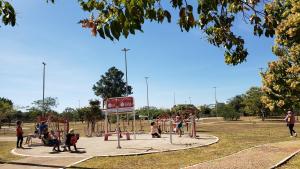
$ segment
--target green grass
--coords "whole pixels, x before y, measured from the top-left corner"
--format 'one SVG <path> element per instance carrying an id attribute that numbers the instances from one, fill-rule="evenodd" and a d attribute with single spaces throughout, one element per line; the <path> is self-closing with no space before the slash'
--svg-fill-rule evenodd
<path id="1" fill-rule="evenodd" d="M 12 141 L 8 142 L 0 141 L 0 162 L 7 162 L 13 160 L 21 159 L 23 157 L 13 155 L 10 151 L 14 148 L 15 148 L 16 144 L 16 142 L 10 142 Z"/>
<path id="2" fill-rule="evenodd" d="M 289 135 L 288 130 L 284 123 L 265 124 L 260 122 L 247 123 L 243 124 L 234 122 L 223 122 L 221 123 L 217 123 L 201 125 L 198 126 L 199 132 L 216 135 L 220 138 L 219 143 L 206 147 L 196 148 L 185 150 L 152 154 L 132 156 L 106 157 L 96 157 L 89 160 L 78 165 L 78 167 L 99 168 L 122 168 L 126 166 L 126 168 L 178 168 L 202 162 L 226 156 L 244 149 L 261 144 L 277 142 L 298 139 L 296 138 L 290 138 Z"/>

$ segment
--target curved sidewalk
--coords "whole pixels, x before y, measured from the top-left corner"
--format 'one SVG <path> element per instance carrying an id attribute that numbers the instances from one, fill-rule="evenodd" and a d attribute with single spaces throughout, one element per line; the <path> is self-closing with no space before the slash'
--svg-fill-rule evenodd
<path id="1" fill-rule="evenodd" d="M 262 169 L 273 168 L 284 162 L 300 151 L 300 141 L 284 141 L 286 142 L 281 142 L 261 145 L 246 149 L 234 154 L 214 160 L 209 161 L 198 164 L 191 166 L 185 168 L 189 169 L 245 169 Z"/>

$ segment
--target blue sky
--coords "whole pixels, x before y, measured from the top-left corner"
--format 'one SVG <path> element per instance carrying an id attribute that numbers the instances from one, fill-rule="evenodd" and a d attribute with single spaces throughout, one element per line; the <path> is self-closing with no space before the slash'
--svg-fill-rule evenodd
<path id="1" fill-rule="evenodd" d="M 191 96 L 191 102 L 196 105 L 205 104 L 212 104 L 214 100 L 214 86 L 217 86 L 217 100 L 223 102 L 236 95 L 243 93 L 252 86 L 260 86 L 259 67 L 266 68 L 268 62 L 275 59 L 271 52 L 271 47 L 274 39 L 259 38 L 252 35 L 252 27 L 238 20 L 236 24 L 235 31 L 244 37 L 249 54 L 246 62 L 236 66 L 229 66 L 224 63 L 223 50 L 208 44 L 201 32 L 196 29 L 189 32 L 181 32 L 173 17 L 171 24 L 146 23 L 143 27 L 145 33 L 139 33 L 126 39 L 122 38 L 114 42 L 91 36 L 90 31 L 82 28 L 77 22 L 89 15 L 82 11 L 76 1 L 59 1 L 54 4 L 48 4 L 43 1 L 27 0 L 29 1 L 13 1 L 17 14 L 17 27 L 6 27 L 1 24 L 0 33 L 0 75 L 1 79 L 0 88 L 0 97 L 10 98 L 18 106 L 28 106 L 35 100 L 42 98 L 42 62 L 46 62 L 46 89 L 45 96 L 57 97 L 59 104 L 56 110 L 61 111 L 66 107 L 73 107 L 84 106 L 88 104 L 88 100 L 97 98 L 92 91 L 92 87 L 109 68 L 114 66 L 125 72 L 124 55 L 121 49 L 125 47 L 131 49 L 128 53 L 128 81 L 133 88 L 136 106 L 140 107 L 146 105 L 146 85 L 144 77 L 149 75 L 149 94 L 150 106 L 169 108 L 173 105 L 173 95 L 175 91 L 176 103 L 188 103 Z"/>

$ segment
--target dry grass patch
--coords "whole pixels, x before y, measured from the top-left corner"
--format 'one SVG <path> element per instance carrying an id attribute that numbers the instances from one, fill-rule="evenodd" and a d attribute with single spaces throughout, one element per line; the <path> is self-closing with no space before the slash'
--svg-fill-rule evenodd
<path id="1" fill-rule="evenodd" d="M 299 169 L 300 167 L 300 154 L 298 154 L 295 156 L 286 163 L 277 169 Z"/>
<path id="2" fill-rule="evenodd" d="M 0 162 L 7 162 L 13 160 L 21 159 L 23 157 L 13 155 L 12 153 L 11 155 L 11 150 L 16 147 L 16 142 L 7 142 L 1 141 L 0 144 Z"/>

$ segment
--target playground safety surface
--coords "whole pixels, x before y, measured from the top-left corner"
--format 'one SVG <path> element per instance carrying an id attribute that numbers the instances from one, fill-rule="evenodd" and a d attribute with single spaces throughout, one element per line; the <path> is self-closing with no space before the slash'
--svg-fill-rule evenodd
<path id="1" fill-rule="evenodd" d="M 186 135 L 180 137 L 177 135 L 172 135 L 172 144 L 170 144 L 170 134 L 162 134 L 162 138 L 152 138 L 150 134 L 137 134 L 135 140 L 131 134 L 131 140 L 126 140 L 125 138 L 121 138 L 120 144 L 122 148 L 118 149 L 117 146 L 117 139 L 116 135 L 110 136 L 108 141 L 104 141 L 104 137 L 82 137 L 78 140 L 77 145 L 78 152 L 75 152 L 73 147 L 70 148 L 74 151 L 53 152 L 52 147 L 42 146 L 36 138 L 33 142 L 37 142 L 29 146 L 27 146 L 23 149 L 13 149 L 11 153 L 18 155 L 32 157 L 77 157 L 86 158 L 94 156 L 110 156 L 129 155 L 144 154 L 160 152 L 171 151 L 192 148 L 196 147 L 205 146 L 218 142 L 218 138 L 214 136 L 206 134 L 198 134 L 198 138 L 192 138 Z"/>

